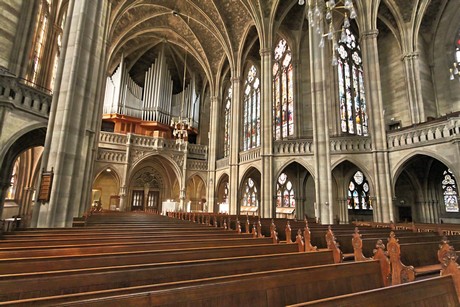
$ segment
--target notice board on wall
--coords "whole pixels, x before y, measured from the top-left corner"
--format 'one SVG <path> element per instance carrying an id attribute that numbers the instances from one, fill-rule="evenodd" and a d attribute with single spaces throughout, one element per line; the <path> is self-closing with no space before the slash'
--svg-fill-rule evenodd
<path id="1" fill-rule="evenodd" d="M 38 199 L 39 202 L 48 202 L 50 199 L 51 190 L 53 181 L 53 176 L 54 174 L 52 169 L 51 171 L 47 171 L 47 172 L 43 171 L 42 174 L 39 192 Z"/>

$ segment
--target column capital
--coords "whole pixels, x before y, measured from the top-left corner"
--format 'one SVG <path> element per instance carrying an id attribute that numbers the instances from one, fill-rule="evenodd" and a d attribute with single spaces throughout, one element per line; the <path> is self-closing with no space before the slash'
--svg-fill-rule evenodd
<path id="1" fill-rule="evenodd" d="M 272 50 L 269 48 L 261 48 L 259 52 L 261 56 L 266 56 L 271 54 Z"/>
<path id="2" fill-rule="evenodd" d="M 406 60 L 415 59 L 419 57 L 419 53 L 416 51 L 412 51 L 414 52 L 407 52 L 402 55 L 401 60 L 404 61 Z"/>
<path id="3" fill-rule="evenodd" d="M 362 39 L 370 39 L 377 38 L 378 34 L 379 34 L 379 30 L 377 29 L 373 29 L 365 31 L 361 34 Z"/>

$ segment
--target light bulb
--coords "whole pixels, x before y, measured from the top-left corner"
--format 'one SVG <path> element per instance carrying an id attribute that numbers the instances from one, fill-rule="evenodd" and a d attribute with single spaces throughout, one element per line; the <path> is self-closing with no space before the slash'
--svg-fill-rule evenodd
<path id="1" fill-rule="evenodd" d="M 346 28 L 348 28 L 350 25 L 349 18 L 348 20 L 348 16 L 345 12 L 344 25 L 342 25 Z"/>
<path id="2" fill-rule="evenodd" d="M 324 38 L 322 35 L 320 40 L 319 47 L 322 48 L 323 48 L 325 43 L 324 42 Z"/>
<path id="3" fill-rule="evenodd" d="M 304 5 L 305 3 L 305 1 L 303 0 L 299 0 L 298 3 L 300 5 Z"/>
<path id="4" fill-rule="evenodd" d="M 355 9 L 352 7 L 350 10 L 350 17 L 351 19 L 355 19 L 357 16 Z"/>

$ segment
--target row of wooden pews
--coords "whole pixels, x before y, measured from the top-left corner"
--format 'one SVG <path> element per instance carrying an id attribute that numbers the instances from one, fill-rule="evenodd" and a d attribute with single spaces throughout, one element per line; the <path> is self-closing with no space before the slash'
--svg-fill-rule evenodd
<path id="1" fill-rule="evenodd" d="M 317 303 L 321 300 L 347 300 L 347 297 L 365 295 L 359 299 L 368 301 L 381 300 L 383 291 L 398 292 L 396 288 L 386 286 L 387 276 L 382 264 L 387 260 L 384 249 L 380 249 L 382 260 L 374 254 L 359 261 L 345 262 L 338 240 L 354 240 L 353 246 L 358 246 L 363 237 L 389 236 L 381 230 L 374 231 L 372 227 L 360 227 L 360 232 L 355 231 L 354 225 L 334 225 L 334 233 L 330 226 L 304 221 L 262 219 L 246 217 L 239 221 L 239 217 L 228 215 L 172 213 L 167 217 L 153 214 L 129 213 L 100 213 L 91 215 L 85 222 L 85 226 L 66 229 L 33 229 L 5 233 L 0 241 L 0 305 L 17 306 L 183 306 L 282 306 L 306 302 Z M 445 277 L 397 286 L 412 292 L 423 291 L 427 300 L 441 295 L 436 301 L 451 304 L 446 306 L 457 306 L 459 301 L 455 289 L 455 273 Z M 429 287 L 436 289 L 442 284 L 444 291 L 425 295 Z M 396 305 L 397 300 L 392 297 L 386 299 L 386 305 Z M 361 253 L 368 252 L 361 247 Z M 318 243 L 316 249 L 312 242 Z"/>

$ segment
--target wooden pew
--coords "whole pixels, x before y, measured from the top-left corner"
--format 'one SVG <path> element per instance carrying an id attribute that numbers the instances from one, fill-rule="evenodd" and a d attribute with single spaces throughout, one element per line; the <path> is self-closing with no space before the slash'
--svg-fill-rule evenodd
<path id="1" fill-rule="evenodd" d="M 41 237 L 36 239 L 32 238 L 24 238 L 4 240 L 0 240 L 0 250 L 10 247 L 30 246 L 30 242 L 34 242 L 33 246 L 52 246 L 67 245 L 90 244 L 118 244 L 139 242 L 154 241 L 158 242 L 163 241 L 190 240 L 205 239 L 248 238 L 252 238 L 252 235 L 243 234 L 239 234 L 235 232 L 213 233 L 215 232 L 200 232 L 196 233 L 190 232 L 171 232 L 170 234 L 166 233 L 147 235 L 137 235 L 103 236 L 99 237 L 91 236 L 74 236 L 70 237 L 56 236 Z"/>
<path id="2" fill-rule="evenodd" d="M 290 307 L 313 306 L 329 307 L 344 306 L 371 306 L 376 307 L 399 306 L 412 306 L 416 307 L 423 306 L 460 306 L 454 283 L 452 276 L 443 276 L 414 282 L 407 284 L 393 286 L 338 296 L 298 304 L 290 305 Z"/>
<path id="3" fill-rule="evenodd" d="M 414 281 L 417 276 L 420 276 L 439 273 L 442 267 L 440 263 L 443 256 L 438 253 L 440 245 L 445 244 L 447 240 L 444 242 L 428 242 L 406 243 L 400 243 L 392 231 L 388 240 L 387 247 L 392 270 L 392 285 Z M 449 243 L 455 246 L 460 246 L 460 241 L 453 241 Z"/>
<path id="4" fill-rule="evenodd" d="M 129 288 L 117 289 L 51 297 L 27 299 L 2 303 L 9 306 L 46 306 L 64 304 L 68 306 L 183 306 L 239 306 L 243 305 L 252 306 L 280 306 L 361 291 L 365 291 L 383 287 L 381 280 L 379 265 L 377 261 L 370 261 L 366 262 L 338 264 L 275 270 L 261 272 L 240 274 L 154 285 L 148 285 Z"/>
<path id="5" fill-rule="evenodd" d="M 47 246 L 38 246 L 14 247 L 0 248 L 0 259 L 28 257 L 40 257 L 66 255 L 78 255 L 100 253 L 127 252 L 155 250 L 176 249 L 199 247 L 234 246 L 243 245 L 247 246 L 261 244 L 267 245 L 272 243 L 272 238 L 231 238 L 227 239 L 205 239 L 185 240 L 147 241 L 141 243 L 135 242 L 134 243 L 128 242 L 117 244 L 110 243 L 100 244 L 85 244 L 69 245 Z"/>
<path id="6" fill-rule="evenodd" d="M 186 261 L 153 264 L 131 265 L 73 270 L 51 271 L 34 273 L 8 274 L 0 275 L 0 297 L 3 301 L 52 295 L 128 287 L 204 278 L 265 271 L 275 268 L 280 270 L 293 268 L 332 263 L 332 254 L 328 251 L 322 252 L 300 253 L 299 252 L 280 254 L 262 255 Z"/>
<path id="7" fill-rule="evenodd" d="M 270 244 L 258 245 L 257 244 L 246 246 L 196 247 L 184 249 L 137 251 L 89 254 L 85 255 L 66 255 L 39 257 L 31 257 L 0 259 L 0 270 L 1 274 L 7 274 L 37 272 L 104 267 L 109 267 L 137 264 L 147 264 L 195 260 L 211 259 L 271 254 L 275 254 L 292 253 L 298 251 L 298 247 L 294 244 Z"/>

